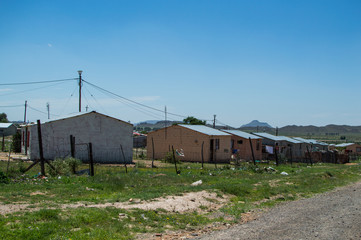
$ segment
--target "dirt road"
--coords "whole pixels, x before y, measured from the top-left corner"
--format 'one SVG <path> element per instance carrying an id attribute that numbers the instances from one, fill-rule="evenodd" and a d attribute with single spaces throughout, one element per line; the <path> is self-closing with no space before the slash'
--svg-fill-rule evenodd
<path id="1" fill-rule="evenodd" d="M 276 239 L 336 239 L 361 239 L 361 182 L 360 182 L 326 193 L 318 195 L 312 198 L 300 200 L 283 204 L 272 209 L 265 213 L 258 219 L 242 225 L 237 225 L 229 229 L 205 235 L 197 239 L 220 239 L 224 240 L 229 239 L 265 239 L 269 240 Z"/>

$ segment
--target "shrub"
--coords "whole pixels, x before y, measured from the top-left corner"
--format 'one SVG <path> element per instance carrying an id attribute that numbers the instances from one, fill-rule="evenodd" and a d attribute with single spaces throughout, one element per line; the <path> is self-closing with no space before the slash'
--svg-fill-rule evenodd
<path id="1" fill-rule="evenodd" d="M 174 163 L 173 154 L 172 152 L 167 152 L 167 153 L 163 160 L 165 161 L 163 162 L 170 163 Z M 180 162 L 175 156 L 176 163 L 180 163 Z"/>
<path id="2" fill-rule="evenodd" d="M 3 183 L 7 184 L 7 183 L 11 182 L 10 181 L 7 175 L 1 171 L 0 172 L 0 184 Z"/>
<path id="3" fill-rule="evenodd" d="M 55 169 L 49 168 L 49 173 L 51 176 L 62 175 L 66 175 L 75 174 L 77 169 L 81 164 L 82 163 L 81 160 L 75 158 L 69 157 L 64 159 L 58 158 L 51 162 L 52 165 Z"/>

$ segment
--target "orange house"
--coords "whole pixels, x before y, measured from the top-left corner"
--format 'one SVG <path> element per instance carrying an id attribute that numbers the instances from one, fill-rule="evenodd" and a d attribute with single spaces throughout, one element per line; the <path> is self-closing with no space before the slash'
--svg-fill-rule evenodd
<path id="1" fill-rule="evenodd" d="M 231 158 L 231 135 L 227 133 L 202 125 L 185 125 L 181 124 L 171 126 L 154 131 L 148 133 L 147 140 L 147 157 L 151 159 L 163 159 L 168 153 L 172 152 L 172 147 L 178 153 L 177 158 L 182 161 L 201 162 L 217 163 L 222 162 L 229 162 Z"/>
<path id="2" fill-rule="evenodd" d="M 231 138 L 231 145 L 232 153 L 236 154 L 240 159 L 243 159 L 248 161 L 253 160 L 252 153 L 252 149 L 254 154 L 255 160 L 261 160 L 262 158 L 262 138 L 258 136 L 237 130 L 221 130 L 232 135 Z M 251 146 L 252 143 L 252 147 Z"/>

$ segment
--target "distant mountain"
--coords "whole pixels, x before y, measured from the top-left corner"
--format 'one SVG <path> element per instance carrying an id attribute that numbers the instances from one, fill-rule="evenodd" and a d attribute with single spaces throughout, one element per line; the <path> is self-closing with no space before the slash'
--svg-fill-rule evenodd
<path id="1" fill-rule="evenodd" d="M 241 128 L 257 127 L 262 127 L 271 128 L 273 127 L 268 124 L 269 123 L 263 122 L 259 122 L 258 120 L 254 120 L 249 123 L 241 126 Z"/>
<path id="2" fill-rule="evenodd" d="M 136 123 L 133 125 L 136 126 L 142 124 L 157 124 L 155 123 L 159 122 L 159 120 L 147 120 L 142 122 Z"/>
<path id="3" fill-rule="evenodd" d="M 150 131 L 155 130 L 166 127 L 170 126 L 177 123 L 183 123 L 179 121 L 166 121 L 152 120 L 149 120 L 135 124 L 134 125 L 134 129 L 138 131 Z"/>

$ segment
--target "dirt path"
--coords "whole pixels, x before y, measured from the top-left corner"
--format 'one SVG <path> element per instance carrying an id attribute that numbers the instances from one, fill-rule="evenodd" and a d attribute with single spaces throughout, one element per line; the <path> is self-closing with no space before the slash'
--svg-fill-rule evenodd
<path id="1" fill-rule="evenodd" d="M 229 239 L 266 239 L 270 240 L 275 239 L 336 239 L 361 239 L 361 182 L 356 183 L 345 187 L 342 187 L 330 192 L 318 195 L 312 198 L 300 200 L 283 204 L 274 208 L 263 214 L 260 218 L 242 225 L 237 225 L 228 229 L 208 234 L 196 239 L 220 239 L 224 240 Z"/>
<path id="2" fill-rule="evenodd" d="M 123 209 L 131 209 L 135 208 L 147 210 L 154 210 L 161 208 L 170 212 L 177 212 L 181 213 L 186 212 L 194 212 L 192 211 L 202 212 L 202 206 L 205 209 L 214 211 L 218 209 L 228 202 L 228 196 L 219 197 L 216 193 L 204 191 L 186 193 L 180 196 L 170 196 L 158 198 L 148 201 L 142 201 L 135 199 L 131 199 L 127 202 L 118 202 L 98 204 L 86 203 L 62 204 L 57 207 L 64 209 L 69 208 L 77 208 L 81 207 L 94 208 L 100 208 L 113 207 Z M 21 204 L 0 204 L 0 215 L 4 215 L 20 211 L 37 211 L 42 208 L 35 205 L 31 205 L 26 203 Z M 38 192 L 33 192 L 34 195 L 38 194 L 45 195 L 44 193 Z"/>

